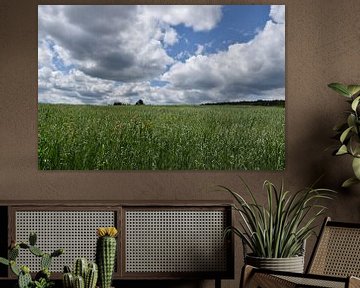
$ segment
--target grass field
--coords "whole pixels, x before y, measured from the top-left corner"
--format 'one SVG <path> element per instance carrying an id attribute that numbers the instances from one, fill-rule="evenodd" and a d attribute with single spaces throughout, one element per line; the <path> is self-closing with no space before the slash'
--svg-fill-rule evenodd
<path id="1" fill-rule="evenodd" d="M 38 125 L 38 157 L 39 169 L 50 170 L 163 170 L 283 170 L 285 165 L 285 109 L 281 107 L 237 106 L 111 106 L 91 106 L 39 104 Z"/>

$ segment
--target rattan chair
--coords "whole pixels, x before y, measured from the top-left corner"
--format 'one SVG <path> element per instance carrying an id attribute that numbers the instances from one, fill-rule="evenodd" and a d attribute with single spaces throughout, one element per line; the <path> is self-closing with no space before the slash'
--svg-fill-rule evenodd
<path id="1" fill-rule="evenodd" d="M 241 279 L 240 287 L 245 288 L 253 288 L 298 287 L 314 287 L 351 288 L 360 287 L 360 248 L 360 224 L 344 223 L 331 221 L 331 218 L 326 218 L 323 225 L 305 274 L 273 271 L 255 268 L 248 265 L 244 266 Z"/>

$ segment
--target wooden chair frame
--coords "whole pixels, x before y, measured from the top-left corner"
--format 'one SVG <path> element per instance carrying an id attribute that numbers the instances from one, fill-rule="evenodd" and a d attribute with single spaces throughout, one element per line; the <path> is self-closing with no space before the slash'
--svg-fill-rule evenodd
<path id="1" fill-rule="evenodd" d="M 352 274 L 345 271 L 331 273 L 331 268 L 323 274 L 320 272 L 325 269 L 325 265 L 327 249 L 326 243 L 329 243 L 328 231 L 333 228 L 344 229 L 341 233 L 347 233 L 347 231 L 355 231 L 356 233 L 360 233 L 360 224 L 356 223 L 333 222 L 328 216 L 325 220 L 322 226 L 320 234 L 318 238 L 305 273 L 304 274 L 287 272 L 283 272 L 261 269 L 246 265 L 243 268 L 240 284 L 240 288 L 262 288 L 283 287 L 287 288 L 294 287 L 310 287 L 353 288 L 360 287 L 360 268 L 356 275 L 349 275 Z M 360 261 L 360 241 L 359 246 L 355 245 L 351 251 L 346 253 L 351 253 L 355 257 L 357 262 L 353 265 L 359 265 Z M 336 264 L 334 264 L 334 270 L 336 270 Z M 336 252 L 341 253 L 341 251 Z"/>

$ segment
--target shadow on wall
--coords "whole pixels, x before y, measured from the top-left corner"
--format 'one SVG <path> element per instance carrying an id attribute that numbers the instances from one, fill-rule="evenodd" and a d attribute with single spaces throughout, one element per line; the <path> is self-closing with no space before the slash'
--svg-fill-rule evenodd
<path id="1" fill-rule="evenodd" d="M 351 157 L 347 155 L 343 156 L 334 156 L 333 151 L 340 146 L 338 138 L 334 138 L 335 133 L 332 129 L 334 126 L 344 121 L 346 117 L 344 113 L 346 109 L 345 105 L 339 105 L 332 109 L 324 109 L 319 113 L 314 113 L 312 118 L 308 120 L 308 123 L 317 123 L 309 127 L 308 133 L 303 135 L 305 141 L 295 148 L 303 149 L 300 146 L 307 142 L 306 148 L 309 156 L 307 166 L 310 169 L 301 175 L 304 185 L 310 185 L 320 177 L 316 185 L 318 187 L 333 189 L 338 192 L 334 200 L 326 202 L 326 206 L 329 208 L 326 214 L 337 221 L 355 222 L 359 222 L 360 216 L 360 184 L 351 186 L 350 188 L 342 188 L 341 186 L 344 181 L 353 175 Z"/>

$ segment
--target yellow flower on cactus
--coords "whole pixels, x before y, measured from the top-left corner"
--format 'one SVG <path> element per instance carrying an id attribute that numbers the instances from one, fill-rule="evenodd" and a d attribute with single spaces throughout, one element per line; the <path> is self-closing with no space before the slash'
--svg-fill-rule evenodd
<path id="1" fill-rule="evenodd" d="M 102 237 L 105 236 L 106 232 L 106 228 L 104 227 L 100 227 L 98 228 L 97 229 L 97 235 L 98 237 Z"/>
<path id="2" fill-rule="evenodd" d="M 100 237 L 108 236 L 112 237 L 116 237 L 118 233 L 117 229 L 114 227 L 99 227 L 97 230 L 97 236 Z"/>

